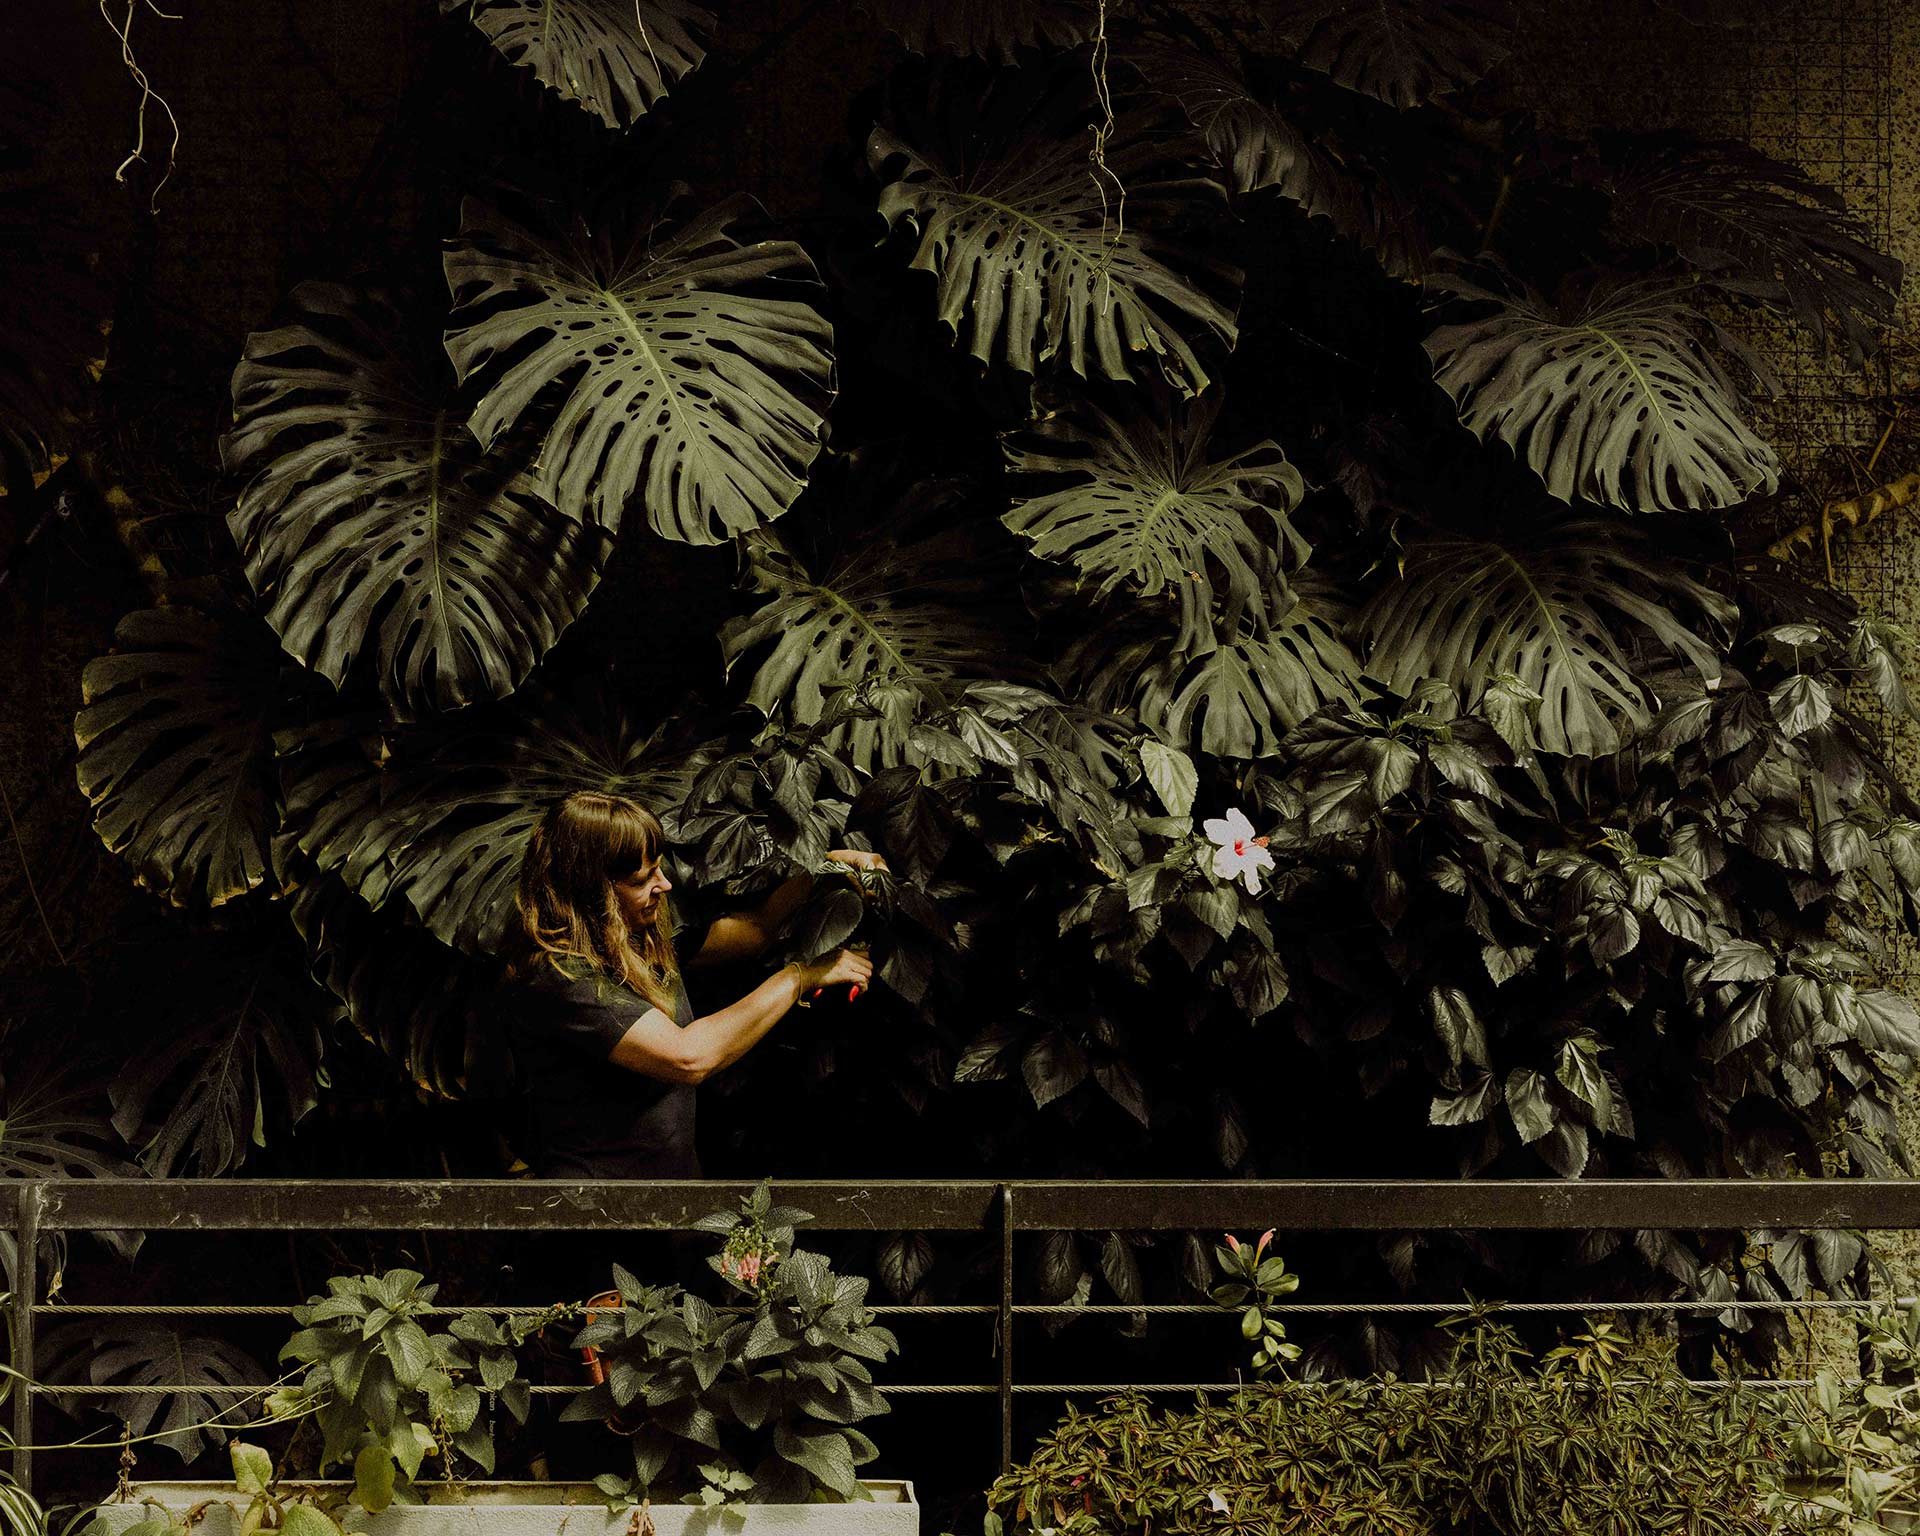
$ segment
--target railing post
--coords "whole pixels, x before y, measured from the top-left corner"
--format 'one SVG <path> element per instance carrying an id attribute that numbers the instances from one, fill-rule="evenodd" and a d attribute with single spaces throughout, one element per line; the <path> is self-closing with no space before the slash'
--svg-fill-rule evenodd
<path id="1" fill-rule="evenodd" d="M 1000 1471 L 1003 1476 L 1012 1470 L 1013 1424 L 1014 1228 L 1013 1190 L 1011 1185 L 1001 1183 L 999 1190 L 1001 1214 L 1000 1293 L 998 1313 L 1000 1375 L 998 1395 L 1000 1426 Z"/>
<path id="2" fill-rule="evenodd" d="M 42 1183 L 32 1181 L 21 1184 L 17 1196 L 15 1231 L 16 1253 L 15 1285 L 12 1300 L 13 1346 L 12 1368 L 18 1373 L 10 1383 L 14 1394 L 14 1480 L 25 1490 L 31 1493 L 34 1390 L 36 1371 L 33 1306 L 38 1287 L 37 1247 L 45 1193 Z"/>

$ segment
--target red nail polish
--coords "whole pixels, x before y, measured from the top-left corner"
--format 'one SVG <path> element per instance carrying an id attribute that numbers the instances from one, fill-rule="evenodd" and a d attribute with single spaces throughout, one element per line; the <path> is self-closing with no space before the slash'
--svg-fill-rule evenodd
<path id="1" fill-rule="evenodd" d="M 851 1002 L 855 1000 L 861 995 L 862 991 L 861 985 L 854 984 L 849 987 L 848 1001 Z"/>

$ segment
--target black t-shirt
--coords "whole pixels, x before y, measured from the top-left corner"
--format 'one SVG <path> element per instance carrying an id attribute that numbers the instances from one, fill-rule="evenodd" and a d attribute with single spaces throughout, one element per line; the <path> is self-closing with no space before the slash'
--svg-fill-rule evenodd
<path id="1" fill-rule="evenodd" d="M 549 966 L 533 979 L 505 989 L 502 999 L 505 1026 L 528 1097 L 528 1161 L 540 1177 L 587 1179 L 630 1178 L 696 1178 L 701 1175 L 695 1148 L 695 1090 L 691 1085 L 671 1083 L 612 1065 L 610 1054 L 633 1023 L 654 1006 L 640 994 L 598 973 L 564 977 Z M 678 929 L 674 946 L 681 963 L 698 951 L 708 925 L 701 923 Z M 682 979 L 673 982 L 673 1020 L 684 1028 L 694 1016 Z"/>

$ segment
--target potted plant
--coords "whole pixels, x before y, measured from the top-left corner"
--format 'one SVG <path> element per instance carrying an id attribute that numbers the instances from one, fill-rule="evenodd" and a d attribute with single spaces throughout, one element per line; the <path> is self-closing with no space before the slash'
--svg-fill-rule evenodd
<path id="1" fill-rule="evenodd" d="M 733 1213 L 706 1218 L 699 1227 L 723 1238 L 711 1264 L 741 1303 L 719 1309 L 677 1285 L 651 1286 L 616 1266 L 614 1293 L 503 1320 L 468 1310 L 437 1331 L 429 1326 L 435 1287 L 413 1270 L 328 1280 L 328 1293 L 295 1310 L 297 1329 L 280 1354 L 302 1372 L 267 1398 L 268 1420 L 296 1425 L 279 1467 L 264 1448 L 233 1442 L 233 1482 L 138 1483 L 98 1511 L 86 1536 L 165 1536 L 198 1527 L 199 1536 L 248 1536 L 275 1528 L 299 1536 L 549 1536 L 559 1519 L 577 1536 L 670 1536 L 707 1530 L 914 1534 L 919 1515 L 909 1483 L 860 1481 L 855 1471 L 877 1452 L 855 1423 L 887 1411 L 867 1368 L 898 1351 L 865 1304 L 866 1280 L 835 1274 L 825 1257 L 793 1249 L 793 1228 L 807 1213 L 774 1206 L 764 1183 Z M 560 1417 L 612 1419 L 628 1445 L 622 1468 L 586 1483 L 494 1482 L 496 1428 L 527 1421 L 532 1389 L 520 1373 L 517 1352 L 539 1328 L 586 1313 L 574 1346 L 589 1354 L 589 1384 Z"/>
<path id="2" fill-rule="evenodd" d="M 825 1256 L 795 1248 L 794 1227 L 811 1218 L 804 1211 L 773 1205 L 769 1186 L 762 1184 L 733 1213 L 706 1217 L 697 1226 L 724 1239 L 709 1263 L 740 1301 L 723 1311 L 676 1286 L 650 1287 L 615 1267 L 621 1307 L 588 1323 L 575 1342 L 599 1354 L 605 1379 L 569 1404 L 562 1418 L 603 1418 L 630 1429 L 631 1467 L 595 1479 L 613 1508 L 652 1507 L 660 1497 L 742 1513 L 763 1505 L 828 1504 L 821 1530 L 917 1530 L 908 1485 L 861 1482 L 856 1471 L 878 1454 L 858 1423 L 889 1410 L 869 1368 L 897 1352 L 897 1342 L 865 1304 L 866 1279 L 836 1274 Z"/>

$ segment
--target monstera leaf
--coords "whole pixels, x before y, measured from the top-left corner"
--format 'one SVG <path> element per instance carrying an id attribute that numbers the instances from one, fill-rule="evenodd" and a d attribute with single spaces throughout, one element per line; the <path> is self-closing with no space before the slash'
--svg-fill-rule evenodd
<path id="1" fill-rule="evenodd" d="M 919 706 L 945 696 L 965 681 L 1002 678 L 1019 669 L 1002 625 L 969 528 L 954 526 L 907 544 L 872 533 L 817 581 L 788 548 L 770 535 L 757 536 L 746 548 L 749 584 L 769 598 L 754 614 L 729 620 L 718 637 L 729 674 L 748 655 L 772 643 L 753 675 L 747 700 L 766 712 L 782 710 L 797 724 L 813 724 L 828 715 L 831 690 L 856 684 L 879 685 L 890 698 L 878 718 L 857 718 L 830 731 L 825 743 L 863 769 L 896 763 Z M 922 514 L 942 504 L 937 490 Z"/>
<path id="2" fill-rule="evenodd" d="M 1469 707 L 1496 680 L 1506 674 L 1541 696 L 1536 729 L 1541 746 L 1550 752 L 1582 756 L 1608 755 L 1622 744 L 1621 721 L 1636 729 L 1647 724 L 1656 702 L 1641 681 L 1647 670 L 1622 642 L 1619 630 L 1636 629 L 1710 681 L 1720 675 L 1716 648 L 1698 632 L 1733 622 L 1733 605 L 1683 574 L 1672 559 L 1613 522 L 1576 520 L 1508 544 L 1458 538 L 1428 538 L 1407 547 L 1400 581 L 1381 590 L 1363 612 L 1359 625 L 1371 644 L 1369 671 L 1396 692 L 1406 693 L 1423 677 L 1437 677 L 1464 689 Z"/>
<path id="3" fill-rule="evenodd" d="M 372 746 L 330 729 L 286 742 L 287 824 L 290 839 L 325 872 L 337 873 L 375 910 L 394 898 L 405 900 L 436 938 L 473 953 L 495 953 L 514 914 L 514 893 L 527 839 L 548 808 L 576 789 L 630 796 L 660 814 L 679 806 L 707 749 L 681 744 L 663 728 L 642 736 L 619 708 L 603 699 L 577 709 L 523 692 L 508 704 Z"/>
<path id="4" fill-rule="evenodd" d="M 509 694 L 582 608 L 598 580 L 609 542 L 602 530 L 559 516 L 509 454 L 487 459 L 456 414 L 444 357 L 411 346 L 414 329 L 390 301 L 330 284 L 308 283 L 294 291 L 303 321 L 250 337 L 233 379 L 235 426 L 221 445 L 225 467 L 256 470 L 228 519 L 251 581 L 287 651 L 338 687 L 371 640 L 379 685 L 392 715 L 403 720 Z"/>
<path id="5" fill-rule="evenodd" d="M 1617 226 L 1649 241 L 1672 247 L 1717 287 L 1767 304 L 1790 316 L 1821 344 L 1841 347 L 1856 364 L 1864 361 L 1880 331 L 1891 321 L 1902 274 L 1902 263 L 1874 248 L 1864 222 L 1848 212 L 1839 193 L 1795 168 L 1738 142 L 1700 142 L 1677 134 L 1611 138 L 1604 144 L 1606 161 L 1619 168 L 1608 175 Z"/>
<path id="6" fill-rule="evenodd" d="M 540 83 L 595 115 L 611 129 L 630 127 L 701 63 L 716 18 L 691 0 L 440 0 L 443 14 L 467 10 L 474 24 L 511 64 L 531 69 Z"/>
<path id="7" fill-rule="evenodd" d="M 1126 709 L 1182 747 L 1224 757 L 1250 759 L 1274 755 L 1287 730 L 1328 703 L 1353 699 L 1361 670 L 1341 636 L 1342 610 L 1326 591 L 1310 581 L 1293 593 L 1291 606 L 1264 632 L 1241 630 L 1198 657 L 1173 650 L 1165 633 L 1143 628 L 1134 620 L 1091 633 L 1069 649 L 1062 666 L 1083 683 L 1088 702 L 1099 708 Z"/>
<path id="8" fill-rule="evenodd" d="M 1351 162 L 1341 160 L 1291 122 L 1280 105 L 1261 99 L 1232 67 L 1216 55 L 1190 49 L 1155 48 L 1132 51 L 1127 57 L 1148 89 L 1174 99 L 1205 144 L 1231 190 L 1240 195 L 1275 188 L 1311 217 L 1326 219 L 1336 231 L 1372 251 L 1387 272 L 1410 278 L 1425 270 L 1427 253 L 1417 210 Z"/>
<path id="9" fill-rule="evenodd" d="M 1726 508 L 1777 488 L 1778 457 L 1743 421 L 1735 389 L 1696 335 L 1697 314 L 1670 288 L 1656 283 L 1633 284 L 1595 295 L 1580 312 L 1564 319 L 1536 295 L 1504 296 L 1459 278 L 1428 280 L 1453 298 L 1498 306 L 1485 317 L 1437 328 L 1423 343 L 1462 420 L 1478 437 L 1506 441 L 1561 501 L 1583 500 L 1638 511 Z"/>
<path id="10" fill-rule="evenodd" d="M 224 1444 L 233 1430 L 249 1422 L 248 1402 L 260 1394 L 246 1389 L 271 1381 L 274 1373 L 240 1349 L 221 1340 L 185 1335 L 167 1327 L 127 1320 L 55 1325 L 42 1342 L 50 1379 L 60 1383 L 145 1389 L 114 1396 L 49 1394 L 70 1413 L 96 1408 L 122 1420 L 135 1440 L 148 1436 L 191 1463 L 211 1444 Z M 163 1385 L 182 1389 L 171 1393 L 150 1390 Z"/>
<path id="11" fill-rule="evenodd" d="M 925 55 L 940 53 L 972 56 L 1007 64 L 1017 63 L 1020 51 L 1071 47 L 1092 37 L 1097 21 L 1096 5 L 1090 0 L 859 0 L 859 7 L 900 38 L 910 50 Z"/>
<path id="12" fill-rule="evenodd" d="M 1223 629 L 1237 631 L 1243 613 L 1262 630 L 1269 625 L 1268 596 L 1282 567 L 1302 565 L 1310 549 L 1288 519 L 1304 493 L 1303 479 L 1274 442 L 1266 440 L 1227 458 L 1210 458 L 1210 439 L 1221 398 L 1218 390 L 1166 423 L 1141 414 L 1122 422 L 1093 406 L 1049 418 L 1008 442 L 1007 461 L 1018 472 L 1031 475 L 1075 474 L 1074 483 L 1018 501 L 1002 522 L 1031 541 L 1035 556 L 1072 562 L 1101 599 L 1119 587 L 1139 597 L 1164 600 L 1170 593 L 1179 610 L 1179 648 L 1187 654 L 1201 654 L 1214 646 L 1216 572 L 1223 582 Z"/>
<path id="13" fill-rule="evenodd" d="M 269 842 L 277 817 L 271 731 L 282 691 L 280 650 L 256 624 L 235 617 L 215 618 L 182 607 L 136 611 L 115 630 L 116 651 L 87 664 L 82 679 L 83 707 L 75 718 L 78 785 L 94 807 L 96 830 L 109 850 L 129 858 L 139 881 L 175 902 L 222 904 L 262 884 L 271 866 Z"/>
<path id="14" fill-rule="evenodd" d="M 1084 141 L 1030 135 L 999 158 L 963 173 L 952 172 L 878 126 L 868 138 L 868 163 L 883 185 L 878 209 L 890 228 L 906 225 L 919 236 L 911 266 L 936 278 L 938 317 L 983 365 L 996 361 L 1027 375 L 1058 357 L 1076 374 L 1130 382 L 1143 360 L 1183 396 L 1200 393 L 1211 378 L 1194 343 L 1203 336 L 1233 346 L 1240 274 L 1206 253 L 1200 240 L 1157 232 L 1157 224 L 1209 213 L 1223 197 L 1219 185 L 1169 163 L 1164 148 L 1145 138 L 1119 138 L 1106 150 L 1106 174 L 1090 171 Z M 1117 194 L 1125 188 L 1124 220 Z"/>
<path id="15" fill-rule="evenodd" d="M 1514 22 L 1513 8 L 1503 0 L 1293 0 L 1265 19 L 1295 41 L 1301 64 L 1328 75 L 1339 84 L 1405 110 L 1478 80 L 1506 53 Z"/>
<path id="16" fill-rule="evenodd" d="M 698 545 L 720 542 L 769 522 L 792 503 L 820 446 L 833 372 L 831 326 L 815 309 L 819 283 L 805 251 L 789 241 L 738 242 L 729 229 L 759 210 L 750 198 L 734 197 L 670 232 L 650 225 L 549 239 L 472 200 L 444 263 L 457 308 L 445 344 L 463 382 L 485 386 L 468 424 L 485 448 L 549 394 L 557 407 L 533 469 L 536 489 L 565 513 L 617 531 L 628 504 L 641 497 L 653 528 L 667 537 Z"/>
<path id="17" fill-rule="evenodd" d="M 495 967 L 453 949 L 411 921 L 392 904 L 376 913 L 336 875 L 319 875 L 302 883 L 290 904 L 290 917 L 308 949 L 311 975 L 344 1005 L 357 1031 L 394 1061 L 423 1092 L 447 1099 L 496 1097 L 506 1084 L 508 1057 L 488 995 L 499 983 Z"/>
<path id="18" fill-rule="evenodd" d="M 120 1141 L 107 1117 L 98 1110 L 106 1103 L 99 1085 L 77 1075 L 69 1061 L 52 1065 L 49 1050 L 16 1050 L 10 1052 L 5 1075 L 0 1082 L 0 1179 L 25 1180 L 140 1177 L 140 1169 L 120 1155 Z M 12 1230 L 0 1231 L 0 1260 L 10 1292 L 17 1284 L 17 1234 Z M 96 1236 L 130 1260 L 141 1245 L 141 1234 L 103 1232 Z M 55 1273 L 59 1234 L 42 1233 L 39 1252 L 42 1277 Z"/>
<path id="19" fill-rule="evenodd" d="M 280 946 L 270 946 L 248 957 L 228 956 L 222 967 L 220 989 L 203 996 L 183 1027 L 130 1060 L 112 1084 L 113 1123 L 130 1144 L 139 1145 L 141 1163 L 157 1177 L 219 1177 L 243 1165 L 249 1145 L 265 1146 L 269 1118 L 290 1130 L 315 1105 L 323 1047 L 322 1028 L 334 1011 L 325 995 L 310 983 Z M 271 1081 L 277 1081 L 272 1116 L 267 1109 Z"/>

